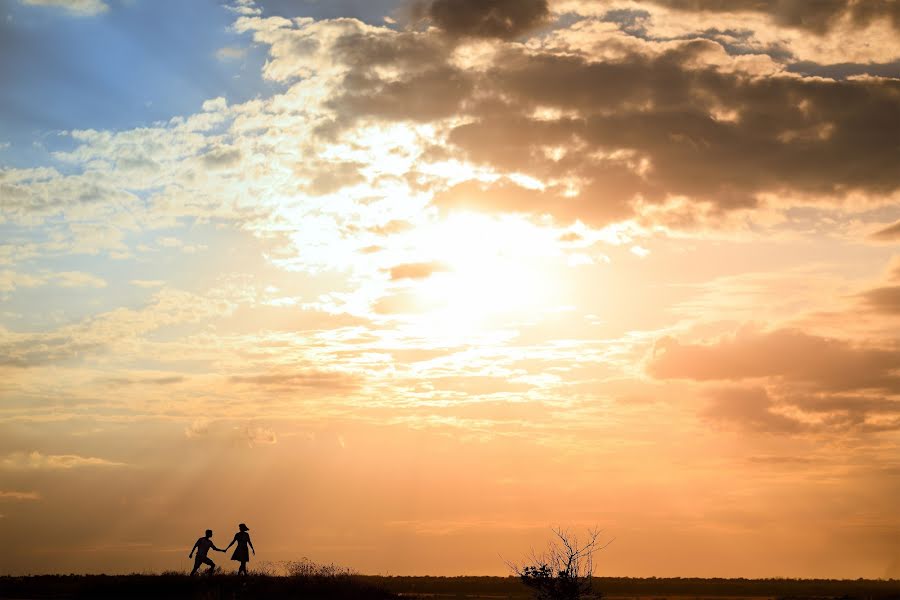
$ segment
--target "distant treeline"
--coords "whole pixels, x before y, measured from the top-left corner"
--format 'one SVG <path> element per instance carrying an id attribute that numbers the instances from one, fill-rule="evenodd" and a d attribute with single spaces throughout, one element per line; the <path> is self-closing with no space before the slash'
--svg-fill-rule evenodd
<path id="1" fill-rule="evenodd" d="M 640 578 L 596 577 L 595 588 L 605 596 L 665 598 L 671 596 L 706 597 L 830 598 L 867 599 L 876 600 L 900 599 L 900 580 L 842 580 L 774 578 L 768 579 L 682 578 Z M 365 576 L 372 584 L 398 594 L 416 594 L 442 596 L 461 596 L 472 595 L 517 598 L 529 598 L 529 590 L 515 577 L 445 577 Z"/>

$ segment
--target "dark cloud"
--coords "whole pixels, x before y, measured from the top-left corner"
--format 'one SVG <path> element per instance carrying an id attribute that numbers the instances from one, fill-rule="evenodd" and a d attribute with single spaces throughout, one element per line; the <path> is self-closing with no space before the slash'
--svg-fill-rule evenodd
<path id="1" fill-rule="evenodd" d="M 0 367 L 5 366 L 21 368 L 35 367 L 50 364 L 72 362 L 80 360 L 85 355 L 100 352 L 105 349 L 105 344 L 97 342 L 80 342 L 68 336 L 35 336 L 17 340 L 0 340 Z"/>
<path id="2" fill-rule="evenodd" d="M 798 396 L 789 394 L 777 399 L 766 389 L 759 387 L 747 388 L 730 388 L 713 390 L 710 394 L 710 402 L 700 413 L 700 417 L 740 429 L 773 434 L 830 433 L 894 431 L 900 429 L 900 402 L 882 398 L 835 395 Z"/>
<path id="3" fill-rule="evenodd" d="M 321 195 L 333 193 L 345 187 L 351 186 L 365 181 L 365 177 L 359 171 L 363 164 L 352 162 L 336 162 L 338 163 L 321 164 L 315 169 L 310 169 L 314 174 L 306 189 L 312 194 Z"/>
<path id="4" fill-rule="evenodd" d="M 870 308 L 878 312 L 889 314 L 900 315 L 900 286 L 895 285 L 875 288 L 867 291 L 862 294 L 862 298 L 865 304 Z"/>
<path id="5" fill-rule="evenodd" d="M 747 462 L 751 464 L 779 466 L 789 468 L 794 465 L 811 465 L 817 463 L 816 459 L 804 456 L 780 455 L 755 455 L 747 458 Z"/>
<path id="6" fill-rule="evenodd" d="M 391 120 L 429 121 L 449 117 L 459 112 L 463 101 L 471 94 L 473 87 L 470 77 L 458 70 L 448 66 L 442 66 L 412 75 L 405 79 L 385 82 L 373 74 L 350 74 L 344 79 L 344 94 L 329 104 L 341 114 L 374 116 Z"/>
<path id="7" fill-rule="evenodd" d="M 830 81 L 781 78 L 748 78 L 742 75 L 692 67 L 686 64 L 712 47 L 712 42 L 691 42 L 658 57 L 631 56 L 618 62 L 593 62 L 581 57 L 508 53 L 488 77 L 519 117 L 487 113 L 450 136 L 471 158 L 544 177 L 574 176 L 594 182 L 609 182 L 611 162 L 622 159 L 596 158 L 597 154 L 626 150 L 647 159 L 647 169 L 639 176 L 635 167 L 619 173 L 618 181 L 585 199 L 590 203 L 622 203 L 637 195 L 654 202 L 668 195 L 681 195 L 725 210 L 755 206 L 760 192 L 787 190 L 832 196 L 856 188 L 883 195 L 900 187 L 900 175 L 890 164 L 900 133 L 900 81 Z M 521 114 L 546 106 L 582 116 L 538 121 Z M 559 144 L 571 151 L 560 160 L 543 159 L 540 149 Z M 735 114 L 732 120 L 717 120 L 715 113 L 724 109 Z"/>
<path id="8" fill-rule="evenodd" d="M 453 49 L 453 45 L 438 37 L 410 32 L 399 32 L 386 36 L 370 32 L 353 31 L 345 34 L 335 41 L 333 48 L 338 57 L 345 63 L 362 73 L 372 66 L 392 66 L 409 75 L 429 70 L 438 64 L 442 64 Z"/>
<path id="9" fill-rule="evenodd" d="M 413 17 L 427 18 L 443 31 L 451 36 L 489 38 L 512 39 L 530 31 L 543 24 L 549 19 L 550 14 L 547 0 L 433 0 L 413 3 Z"/>
<path id="10" fill-rule="evenodd" d="M 461 191 L 478 195 L 479 208 L 552 215 L 562 220 L 602 224 L 634 215 L 634 204 L 661 203 L 674 196 L 709 207 L 711 214 L 758 206 L 761 194 L 803 194 L 835 201 L 856 190 L 878 198 L 900 189 L 900 172 L 895 167 L 896 145 L 900 135 L 900 81 L 880 79 L 838 81 L 787 76 L 758 77 L 704 65 L 710 58 L 726 56 L 719 43 L 708 40 L 685 41 L 655 56 L 633 52 L 615 60 L 594 60 L 582 55 L 544 52 L 512 46 L 500 49 L 491 66 L 484 71 L 463 70 L 449 60 L 451 48 L 429 34 L 404 32 L 392 37 L 353 33 L 336 45 L 350 67 L 339 94 L 331 101 L 342 127 L 350 126 L 360 118 L 424 121 L 463 116 L 465 123 L 452 128 L 446 153 L 504 171 L 529 174 L 549 183 L 540 195 L 503 181 L 489 188 L 474 181 L 438 196 L 439 205 L 463 201 Z M 386 68 L 393 75 L 383 80 L 375 66 Z"/>
<path id="11" fill-rule="evenodd" d="M 789 397 L 790 404 L 806 412 L 813 413 L 843 413 L 842 419 L 862 422 L 866 415 L 873 413 L 884 415 L 900 415 L 900 401 L 893 400 L 879 396 L 819 394 L 817 395 L 800 395 Z"/>
<path id="12" fill-rule="evenodd" d="M 900 276 L 900 265 L 895 258 L 891 263 L 886 274 L 886 278 L 882 285 L 864 291 L 859 296 L 864 307 L 872 311 L 888 315 L 900 315 Z M 892 232 L 900 225 L 899 223 L 874 234 L 878 236 L 883 233 L 888 234 L 882 237 L 876 237 L 876 239 L 889 239 L 888 236 L 900 237 L 900 232 L 896 233 Z"/>
<path id="13" fill-rule="evenodd" d="M 718 390 L 712 394 L 711 402 L 701 414 L 705 418 L 753 431 L 771 433 L 798 433 L 807 428 L 801 421 L 773 411 L 775 404 L 763 388 L 753 388 L 747 389 L 737 388 Z"/>
<path id="14" fill-rule="evenodd" d="M 143 385 L 160 386 L 166 386 L 185 382 L 186 378 L 182 376 L 162 376 L 160 377 L 136 378 L 111 378 L 104 380 L 106 383 L 117 386 Z"/>
<path id="15" fill-rule="evenodd" d="M 241 158 L 241 149 L 223 146 L 219 146 L 211 150 L 203 156 L 203 161 L 206 166 L 213 169 L 232 167 L 239 162 Z"/>
<path id="16" fill-rule="evenodd" d="M 736 381 L 761 378 L 775 378 L 783 382 L 808 388 L 838 392 L 853 390 L 882 390 L 900 394 L 900 350 L 856 346 L 843 340 L 814 336 L 796 330 L 784 329 L 770 332 L 744 332 L 707 344 L 683 344 L 672 338 L 663 338 L 656 343 L 648 367 L 649 374 L 661 379 L 689 379 L 699 381 L 731 380 Z"/>
<path id="17" fill-rule="evenodd" d="M 864 26 L 878 19 L 888 19 L 894 27 L 900 29 L 900 3 L 893 0 L 697 0 L 649 0 L 655 4 L 682 11 L 727 13 L 742 12 L 755 12 L 767 14 L 779 25 L 801 29 L 820 34 L 824 33 L 833 27 L 839 20 L 847 18 L 856 26 Z"/>
<path id="18" fill-rule="evenodd" d="M 870 237 L 873 239 L 883 241 L 892 241 L 900 239 L 900 221 L 873 233 Z"/>
<path id="19" fill-rule="evenodd" d="M 275 373 L 266 373 L 242 376 L 233 376 L 228 379 L 231 383 L 261 386 L 269 386 L 281 388 L 301 388 L 339 391 L 358 388 L 360 382 L 357 377 L 344 373 L 325 371 L 309 370 L 301 372 Z"/>

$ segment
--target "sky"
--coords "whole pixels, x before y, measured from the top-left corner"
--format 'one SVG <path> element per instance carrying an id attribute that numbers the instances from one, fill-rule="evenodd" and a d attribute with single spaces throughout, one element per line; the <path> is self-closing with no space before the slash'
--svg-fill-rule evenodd
<path id="1" fill-rule="evenodd" d="M 677 0 L 0 0 L 0 536 L 0 573 L 123 572 L 190 568 L 187 552 L 206 527 L 220 546 L 247 522 L 261 563 L 306 558 L 376 574 L 510 574 L 507 565 L 548 541 L 555 526 L 579 533 L 598 526 L 612 542 L 595 560 L 597 575 L 900 578 L 900 138 L 900 5 L 893 1 Z"/>

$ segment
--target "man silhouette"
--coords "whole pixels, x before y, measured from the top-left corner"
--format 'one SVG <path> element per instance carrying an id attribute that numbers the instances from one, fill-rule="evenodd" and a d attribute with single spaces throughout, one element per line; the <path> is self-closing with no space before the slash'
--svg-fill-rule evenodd
<path id="1" fill-rule="evenodd" d="M 216 568 L 215 564 L 207 555 L 210 548 L 224 553 L 224 550 L 216 547 L 211 538 L 213 534 L 212 530 L 207 529 L 204 537 L 199 538 L 195 543 L 188 558 L 193 558 L 195 549 L 197 553 L 195 560 L 193 569 L 190 574 L 191 576 L 195 575 L 202 564 L 209 564 L 208 574 L 212 574 Z"/>

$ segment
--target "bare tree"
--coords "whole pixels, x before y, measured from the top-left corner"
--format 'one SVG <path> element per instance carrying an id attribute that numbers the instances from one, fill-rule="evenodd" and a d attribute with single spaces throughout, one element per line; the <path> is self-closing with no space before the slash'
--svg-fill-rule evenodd
<path id="1" fill-rule="evenodd" d="M 613 539 L 603 543 L 599 540 L 603 530 L 590 529 L 585 543 L 580 543 L 577 536 L 562 528 L 554 528 L 553 532 L 555 537 L 548 545 L 547 550 L 540 554 L 532 550 L 527 562 L 521 566 L 514 563 L 506 562 L 525 585 L 532 589 L 537 600 L 577 600 L 587 598 L 600 598 L 600 593 L 593 589 L 593 555 L 612 543 Z"/>

